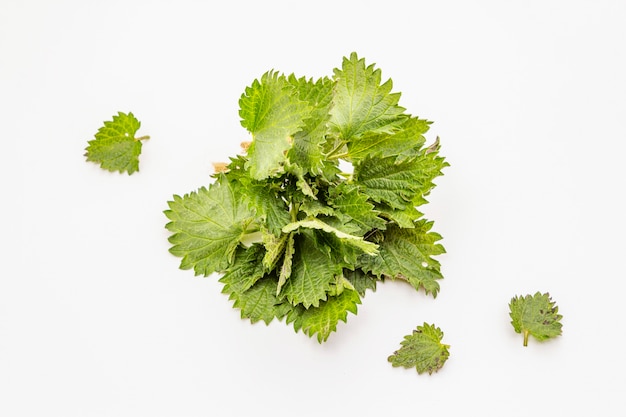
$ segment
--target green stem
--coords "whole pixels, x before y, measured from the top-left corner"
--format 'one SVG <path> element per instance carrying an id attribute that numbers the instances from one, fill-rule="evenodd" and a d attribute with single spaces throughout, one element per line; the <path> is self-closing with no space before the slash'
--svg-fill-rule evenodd
<path id="1" fill-rule="evenodd" d="M 347 142 L 346 141 L 342 141 L 329 153 L 326 155 L 327 159 L 339 159 L 340 157 L 347 156 L 346 152 L 338 155 L 334 155 L 338 152 L 345 146 Z"/>
<path id="2" fill-rule="evenodd" d="M 292 222 L 297 222 L 297 219 L 299 211 L 300 203 L 292 203 L 290 211 L 291 218 Z"/>
<path id="3" fill-rule="evenodd" d="M 528 330 L 524 330 L 524 339 L 523 346 L 525 346 L 525 348 L 528 344 L 529 331 Z"/>
<path id="4" fill-rule="evenodd" d="M 150 139 L 150 136 L 146 135 L 136 138 L 134 139 L 138 141 L 146 140 Z"/>
<path id="5" fill-rule="evenodd" d="M 340 159 L 348 157 L 349 153 L 347 152 L 343 152 L 345 153 L 342 153 L 335 155 L 333 159 Z"/>
<path id="6" fill-rule="evenodd" d="M 262 242 L 262 238 L 263 238 L 262 232 L 258 230 L 253 230 L 255 231 L 248 231 L 244 234 L 241 236 L 240 241 L 244 246 L 250 246 L 255 243 L 259 243 Z"/>

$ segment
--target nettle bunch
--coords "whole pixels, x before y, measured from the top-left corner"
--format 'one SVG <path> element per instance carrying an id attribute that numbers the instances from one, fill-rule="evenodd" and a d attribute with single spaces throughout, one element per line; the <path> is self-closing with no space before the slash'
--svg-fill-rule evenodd
<path id="1" fill-rule="evenodd" d="M 392 93 L 392 81 L 381 82 L 381 71 L 353 54 L 343 60 L 341 69 L 335 69 L 332 78 L 308 79 L 269 71 L 245 90 L 239 101 L 241 124 L 250 132 L 252 139 L 246 151 L 232 158 L 222 171 L 214 174 L 213 184 L 182 196 L 175 195 L 165 213 L 169 221 L 166 226 L 170 232 L 171 253 L 182 258 L 180 269 L 193 269 L 196 275 L 220 274 L 223 290 L 240 310 L 242 318 L 269 323 L 275 318 L 282 320 L 321 342 L 325 342 L 340 320 L 346 321 L 348 312 L 355 313 L 367 289 L 375 290 L 377 282 L 387 278 L 404 280 L 417 289 L 436 296 L 439 289 L 440 263 L 432 257 L 444 253 L 440 235 L 431 231 L 432 225 L 418 209 L 434 186 L 433 181 L 447 164 L 439 154 L 439 140 L 426 147 L 424 135 L 432 122 L 409 115 L 399 104 L 400 93 Z"/>

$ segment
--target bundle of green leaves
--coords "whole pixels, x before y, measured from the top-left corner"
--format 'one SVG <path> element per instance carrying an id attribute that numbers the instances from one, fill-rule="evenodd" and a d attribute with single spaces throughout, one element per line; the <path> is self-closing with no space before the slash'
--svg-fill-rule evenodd
<path id="1" fill-rule="evenodd" d="M 174 195 L 165 214 L 169 220 L 166 226 L 170 233 L 171 253 L 182 258 L 180 269 L 193 269 L 196 275 L 220 274 L 223 290 L 240 310 L 242 318 L 269 323 L 274 319 L 282 320 L 321 342 L 326 341 L 340 320 L 346 322 L 348 312 L 355 314 L 367 289 L 375 290 L 377 282 L 386 279 L 401 279 L 435 297 L 439 291 L 440 265 L 434 257 L 445 252 L 440 242 L 441 236 L 431 230 L 433 223 L 425 219 L 417 207 L 428 202 L 425 198 L 434 187 L 433 181 L 447 164 L 439 154 L 439 140 L 426 147 L 424 135 L 432 122 L 409 115 L 398 103 L 401 94 L 392 92 L 392 80 L 381 82 L 381 71 L 352 53 L 332 75 L 315 80 L 269 71 L 246 88 L 239 101 L 241 124 L 251 133 L 251 143 L 245 152 L 232 158 L 221 172 L 215 172 L 212 184 L 182 196 Z"/>

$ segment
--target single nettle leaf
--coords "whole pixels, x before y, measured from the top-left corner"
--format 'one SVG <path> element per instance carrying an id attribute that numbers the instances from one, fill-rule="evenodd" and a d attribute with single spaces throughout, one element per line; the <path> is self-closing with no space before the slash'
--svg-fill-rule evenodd
<path id="1" fill-rule="evenodd" d="M 372 65 L 366 66 L 364 59 L 358 59 L 356 53 L 352 53 L 349 58 L 343 58 L 342 69 L 334 69 L 334 79 L 336 83 L 333 104 L 330 110 L 331 117 L 330 122 L 331 127 L 345 142 L 366 132 L 377 132 L 392 133 L 395 128 L 403 123 L 408 116 L 404 114 L 404 108 L 398 105 L 400 93 L 391 93 L 393 81 L 389 80 L 381 84 L 381 71 Z"/>
<path id="2" fill-rule="evenodd" d="M 308 200 L 303 201 L 299 209 L 306 214 L 311 217 L 324 216 L 331 216 L 335 214 L 335 210 L 331 207 L 324 203 L 317 200 L 306 199 Z"/>
<path id="3" fill-rule="evenodd" d="M 344 290 L 356 291 L 355 287 L 352 284 L 343 274 L 335 276 L 335 282 L 331 284 L 331 289 L 328 294 L 333 297 L 342 294 Z"/>
<path id="4" fill-rule="evenodd" d="M 449 356 L 449 350 L 450 346 L 442 343 L 444 334 L 441 329 L 430 324 L 424 323 L 423 326 L 418 326 L 411 335 L 407 335 L 401 343 L 401 348 L 387 359 L 394 367 L 415 368 L 419 374 L 427 372 L 431 374 L 442 368 Z"/>
<path id="5" fill-rule="evenodd" d="M 267 272 L 274 269 L 284 252 L 286 243 L 288 238 L 288 234 L 283 234 L 278 237 L 270 233 L 262 233 L 262 239 L 263 245 L 266 251 L 262 261 L 263 266 Z"/>
<path id="6" fill-rule="evenodd" d="M 194 269 L 196 275 L 208 275 L 214 272 L 223 272 L 232 263 L 236 249 L 245 234 L 256 230 L 258 226 L 254 225 L 255 213 L 240 197 L 237 191 L 237 184 L 229 181 L 222 173 L 208 189 L 203 187 L 196 192 L 189 193 L 182 197 L 175 195 L 172 201 L 168 201 L 169 209 L 164 212 L 170 222 L 166 224 L 166 228 L 173 233 L 168 240 L 172 243 L 171 253 L 182 258 L 180 269 Z"/>
<path id="7" fill-rule="evenodd" d="M 411 117 L 398 127 L 398 130 L 390 134 L 386 133 L 367 133 L 360 137 L 355 138 L 348 143 L 348 157 L 353 163 L 357 163 L 365 158 L 374 156 L 385 157 L 396 156 L 396 162 L 400 162 L 418 155 L 425 141 L 423 134 L 427 132 L 432 122 L 414 117 Z"/>
<path id="8" fill-rule="evenodd" d="M 95 135 L 95 139 L 88 142 L 85 155 L 88 161 L 99 163 L 102 168 L 111 171 L 127 172 L 129 175 L 139 170 L 139 158 L 142 148 L 142 141 L 150 138 L 146 136 L 136 138 L 135 134 L 140 127 L 140 123 L 132 113 L 127 113 L 118 112 L 118 115 L 112 117 L 112 121 L 105 121 L 104 124 Z"/>
<path id="9" fill-rule="evenodd" d="M 223 276 L 218 280 L 225 285 L 222 293 L 229 294 L 235 293 L 240 295 L 251 287 L 260 279 L 264 276 L 265 272 L 262 262 L 266 252 L 262 245 L 254 244 L 248 248 L 242 247 L 237 248 L 233 262 L 228 268 Z"/>
<path id="10" fill-rule="evenodd" d="M 385 204 L 377 204 L 376 208 L 382 217 L 397 224 L 402 228 L 411 228 L 415 227 L 415 222 L 423 216 L 423 213 L 419 212 L 413 205 L 408 206 L 403 209 L 395 209 Z"/>
<path id="11" fill-rule="evenodd" d="M 359 249 L 367 254 L 373 255 L 378 254 L 377 245 L 371 242 L 364 240 L 362 237 L 349 234 L 342 231 L 317 218 L 309 218 L 289 224 L 283 228 L 283 233 L 288 233 L 299 229 L 299 228 L 323 230 L 324 232 L 333 234 L 344 243 Z"/>
<path id="12" fill-rule="evenodd" d="M 281 229 L 291 221 L 291 217 L 289 213 L 289 208 L 286 202 L 280 196 L 274 184 L 263 181 L 254 181 L 254 180 L 245 185 L 244 184 L 243 197 L 247 199 L 269 231 L 277 236 L 281 233 Z"/>
<path id="13" fill-rule="evenodd" d="M 433 180 L 437 177 L 442 175 L 442 169 L 450 165 L 438 153 L 440 146 L 438 137 L 437 140 L 430 146 L 422 151 L 416 158 L 415 164 L 419 167 L 418 174 L 416 179 L 417 183 L 416 194 L 414 200 L 414 204 L 418 206 L 428 202 L 423 197 L 428 195 L 435 186 Z"/>
<path id="14" fill-rule="evenodd" d="M 513 297 L 509 305 L 510 311 L 511 323 L 517 333 L 522 333 L 524 337 L 523 345 L 527 346 L 528 340 L 528 336 L 531 335 L 540 341 L 555 337 L 562 334 L 562 325 L 560 322 L 562 315 L 558 314 L 558 308 L 548 293 L 543 294 L 537 291 L 534 295 L 518 296 Z"/>
<path id="15" fill-rule="evenodd" d="M 354 270 L 344 269 L 343 272 L 344 277 L 349 281 L 361 297 L 364 297 L 367 290 L 375 291 L 378 278 L 370 273 L 357 268 Z"/>
<path id="16" fill-rule="evenodd" d="M 305 177 L 305 172 L 303 168 L 298 165 L 293 164 L 288 161 L 285 165 L 287 172 L 293 176 L 296 180 L 295 184 L 297 188 L 303 195 L 313 199 L 317 199 L 315 185 Z M 292 200 L 295 201 L 295 199 Z"/>
<path id="17" fill-rule="evenodd" d="M 281 318 L 290 310 L 291 306 L 279 302 L 276 297 L 276 284 L 274 276 L 265 276 L 265 271 L 262 260 L 266 252 L 262 245 L 254 244 L 248 248 L 238 247 L 233 263 L 219 281 L 224 284 L 223 293 L 229 295 L 229 299 L 234 301 L 233 307 L 241 309 L 241 317 L 250 319 L 253 323 L 262 320 L 268 324 L 276 317 Z"/>
<path id="18" fill-rule="evenodd" d="M 302 168 L 304 173 L 310 173 L 314 175 L 322 175 L 325 157 L 322 151 L 322 146 L 325 142 L 328 129 L 327 125 L 332 98 L 334 82 L 326 77 L 321 78 L 314 82 L 312 79 L 300 78 L 291 75 L 287 79 L 297 92 L 300 100 L 307 102 L 312 109 L 308 118 L 304 120 L 304 127 L 293 136 L 293 146 L 289 149 L 288 156 L 292 163 Z"/>
<path id="19" fill-rule="evenodd" d="M 414 205 L 414 201 L 419 191 L 420 166 L 415 159 L 407 160 L 396 164 L 396 157 L 390 157 L 382 158 L 376 157 L 368 157 L 354 167 L 354 183 L 358 185 L 363 193 L 376 202 L 381 203 L 385 203 L 394 208 L 401 209 Z"/>
<path id="20" fill-rule="evenodd" d="M 334 215 L 338 217 L 343 223 L 350 226 L 354 226 L 361 236 L 373 229 L 385 229 L 386 225 L 385 220 L 378 216 L 379 212 L 374 209 L 374 205 L 368 201 L 368 196 L 360 192 L 358 187 L 352 184 L 342 183 L 329 190 L 329 195 L 328 204 L 335 208 Z"/>
<path id="21" fill-rule="evenodd" d="M 313 230 L 312 233 L 313 239 L 317 249 L 326 254 L 331 259 L 334 264 L 344 268 L 352 269 L 358 266 L 360 256 L 364 253 L 362 249 L 350 244 L 347 244 L 345 240 L 339 239 L 335 234 L 325 232 L 321 230 Z"/>
<path id="22" fill-rule="evenodd" d="M 406 280 L 416 289 L 424 288 L 426 293 L 432 293 L 435 298 L 439 290 L 438 280 L 442 279 L 439 262 L 431 257 L 445 253 L 443 246 L 436 243 L 442 237 L 438 234 L 430 231 L 433 223 L 423 220 L 414 223 L 415 228 L 405 229 L 392 225 L 385 231 L 384 238 L 379 244 L 379 256 L 369 256 L 365 255 L 361 257 L 363 271 L 369 271 L 380 278 L 386 277 Z"/>
<path id="23" fill-rule="evenodd" d="M 293 261 L 293 256 L 295 252 L 295 244 L 294 233 L 289 233 L 287 239 L 283 256 L 283 261 L 279 273 L 277 286 L 276 291 L 276 295 L 279 295 L 285 282 L 291 277 Z"/>
<path id="24" fill-rule="evenodd" d="M 249 159 L 247 164 L 252 178 L 259 180 L 272 176 L 283 171 L 283 165 L 286 158 L 285 154 L 291 147 L 294 134 L 304 126 L 304 119 L 310 115 L 310 108 L 306 102 L 300 100 L 296 91 L 292 85 L 288 83 L 286 77 L 275 72 L 271 71 L 264 74 L 260 80 L 255 80 L 251 86 L 247 87 L 239 102 L 241 123 L 252 135 L 253 140 L 248 150 Z"/>
<path id="25" fill-rule="evenodd" d="M 240 309 L 242 318 L 248 318 L 253 323 L 263 320 L 268 325 L 274 318 L 281 319 L 294 308 L 287 303 L 283 303 L 276 297 L 276 276 L 270 275 L 262 278 L 246 291 L 241 293 L 235 292 L 231 293 L 230 299 L 234 300 L 233 307 Z"/>
<path id="26" fill-rule="evenodd" d="M 357 291 L 346 289 L 336 296 L 330 296 L 327 300 L 320 303 L 318 307 L 312 307 L 307 309 L 301 306 L 298 306 L 289 312 L 286 319 L 287 323 L 293 322 L 294 328 L 296 332 L 300 330 L 310 337 L 317 334 L 317 339 L 319 343 L 325 342 L 331 333 L 336 331 L 339 321 L 347 322 L 347 312 L 357 314 L 357 305 L 362 302 Z"/>
<path id="27" fill-rule="evenodd" d="M 420 150 L 413 158 L 400 160 L 394 156 L 381 157 L 377 156 L 367 157 L 356 164 L 354 171 L 354 182 L 361 187 L 361 191 L 378 203 L 384 203 L 394 209 L 406 210 L 427 202 L 424 198 L 435 186 L 433 180 L 437 177 L 442 175 L 442 169 L 450 165 L 442 157 L 438 156 L 439 144 L 438 139 L 431 147 Z"/>
<path id="28" fill-rule="evenodd" d="M 291 274 L 282 287 L 280 295 L 284 297 L 293 305 L 302 304 L 304 308 L 308 308 L 312 306 L 319 307 L 320 301 L 327 300 L 327 294 L 336 275 L 341 273 L 341 267 L 333 262 L 331 258 L 321 251 L 317 249 L 312 239 L 305 234 L 300 234 L 295 237 L 295 247 L 291 269 Z"/>

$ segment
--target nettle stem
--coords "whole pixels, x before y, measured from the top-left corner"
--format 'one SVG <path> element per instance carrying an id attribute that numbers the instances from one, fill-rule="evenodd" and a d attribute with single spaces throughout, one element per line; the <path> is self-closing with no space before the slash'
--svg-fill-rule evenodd
<path id="1" fill-rule="evenodd" d="M 241 235 L 240 241 L 244 246 L 248 247 L 254 244 L 255 243 L 261 243 L 263 238 L 262 232 L 258 230 L 254 230 L 254 231 L 247 232 Z"/>
<path id="2" fill-rule="evenodd" d="M 295 202 L 291 204 L 290 213 L 292 222 L 296 222 L 298 220 L 298 216 L 300 205 L 300 203 L 295 203 Z"/>
<path id="3" fill-rule="evenodd" d="M 528 330 L 524 330 L 524 335 L 523 346 L 525 346 L 525 348 L 528 344 L 529 332 Z"/>
<path id="4" fill-rule="evenodd" d="M 347 142 L 348 141 L 341 141 L 335 148 L 326 155 L 327 159 L 331 160 L 336 159 L 338 159 L 347 155 L 346 153 L 336 154 L 339 152 L 343 149 Z"/>
<path id="5" fill-rule="evenodd" d="M 134 139 L 138 141 L 146 140 L 150 139 L 150 136 L 146 135 L 136 138 Z"/>

